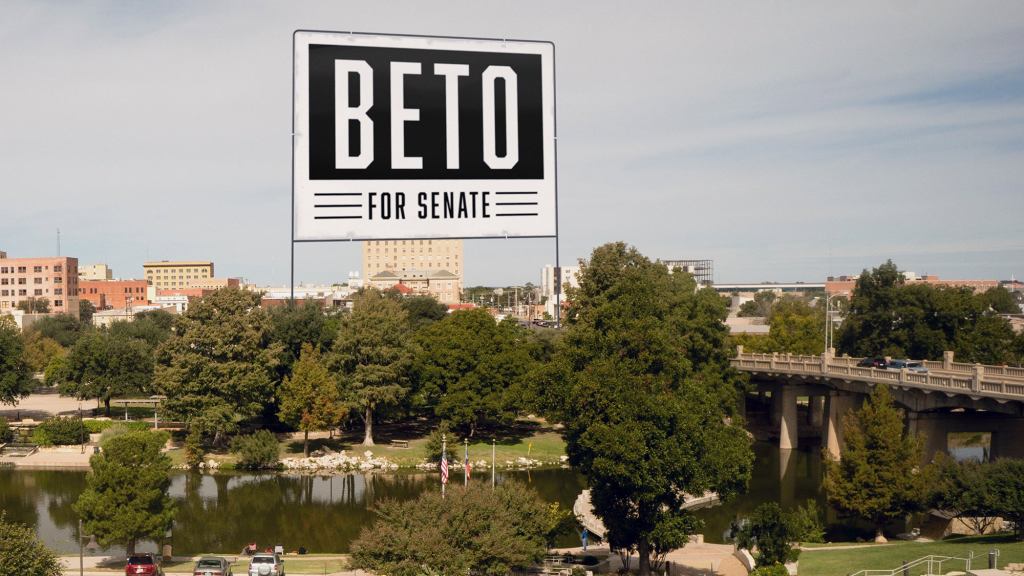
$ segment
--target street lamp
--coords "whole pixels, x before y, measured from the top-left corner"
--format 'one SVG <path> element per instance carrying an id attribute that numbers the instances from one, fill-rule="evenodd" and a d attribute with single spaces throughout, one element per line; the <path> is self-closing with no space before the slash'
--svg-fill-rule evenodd
<path id="1" fill-rule="evenodd" d="M 80 552 L 80 576 L 84 576 L 84 560 L 83 539 L 88 537 L 88 543 L 84 546 L 91 551 L 95 550 L 98 546 L 94 535 L 90 535 L 87 537 L 82 534 L 83 528 L 83 522 L 81 518 L 78 519 L 78 530 L 77 534 Z"/>
<path id="2" fill-rule="evenodd" d="M 81 400 L 79 400 L 78 411 L 80 426 L 81 453 L 81 454 L 85 454 L 85 430 L 83 417 L 82 413 Z"/>

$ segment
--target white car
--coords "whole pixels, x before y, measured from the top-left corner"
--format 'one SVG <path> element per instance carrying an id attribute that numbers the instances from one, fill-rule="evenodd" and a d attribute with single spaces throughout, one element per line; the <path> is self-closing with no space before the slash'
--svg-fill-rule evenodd
<path id="1" fill-rule="evenodd" d="M 251 558 L 248 570 L 248 576 L 285 576 L 283 564 L 284 560 L 276 553 L 257 553 Z"/>

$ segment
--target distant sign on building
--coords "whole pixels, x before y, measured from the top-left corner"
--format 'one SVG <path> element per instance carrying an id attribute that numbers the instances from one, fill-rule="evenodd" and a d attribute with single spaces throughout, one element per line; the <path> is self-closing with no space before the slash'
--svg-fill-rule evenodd
<path id="1" fill-rule="evenodd" d="M 554 47 L 551 43 L 537 42 L 297 31 L 294 36 L 293 241 L 511 237 L 555 237 L 556 231 Z"/>

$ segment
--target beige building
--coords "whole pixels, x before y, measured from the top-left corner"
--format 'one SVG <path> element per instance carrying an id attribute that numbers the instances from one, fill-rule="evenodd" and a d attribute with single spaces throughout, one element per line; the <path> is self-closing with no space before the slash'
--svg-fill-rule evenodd
<path id="1" fill-rule="evenodd" d="M 62 257 L 27 258 L 7 258 L 6 253 L 0 252 L 0 313 L 8 313 L 18 308 L 19 303 L 26 301 L 45 301 L 50 313 L 71 315 L 77 318 L 79 314 L 78 281 L 78 264 L 76 258 Z"/>
<path id="2" fill-rule="evenodd" d="M 79 279 L 89 281 L 97 281 L 112 280 L 113 277 L 112 270 L 107 264 L 92 264 L 79 267 Z"/>
<path id="3" fill-rule="evenodd" d="M 187 288 L 193 280 L 208 280 L 214 277 L 214 263 L 210 261 L 160 261 L 156 262 L 147 262 L 143 264 L 146 281 L 157 290 L 182 289 Z"/>
<path id="4" fill-rule="evenodd" d="M 462 291 L 463 265 L 463 240 L 442 240 L 418 239 L 414 240 L 376 240 L 363 242 L 363 255 L 362 276 L 365 285 L 385 289 L 401 284 L 411 288 L 414 293 L 430 294 L 443 303 L 459 303 Z"/>

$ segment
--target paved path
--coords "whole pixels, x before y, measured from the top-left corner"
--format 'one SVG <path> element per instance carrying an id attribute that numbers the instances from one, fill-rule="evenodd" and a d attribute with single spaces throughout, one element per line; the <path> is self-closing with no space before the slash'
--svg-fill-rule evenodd
<path id="1" fill-rule="evenodd" d="M 54 394 L 33 394 L 21 399 L 15 406 L 1 406 L 0 415 L 10 418 L 18 416 L 19 411 L 25 417 L 33 417 L 37 414 L 53 415 L 65 412 L 76 412 L 80 406 L 84 410 L 89 410 L 98 406 L 95 400 L 80 401 L 73 397 Z"/>
<path id="2" fill-rule="evenodd" d="M 92 445 L 86 445 L 86 453 L 82 454 L 80 446 L 68 447 L 41 448 L 32 455 L 24 457 L 0 456 L 0 463 L 13 466 L 17 468 L 29 468 L 33 469 L 48 468 L 89 468 L 89 459 L 94 451 Z"/>

